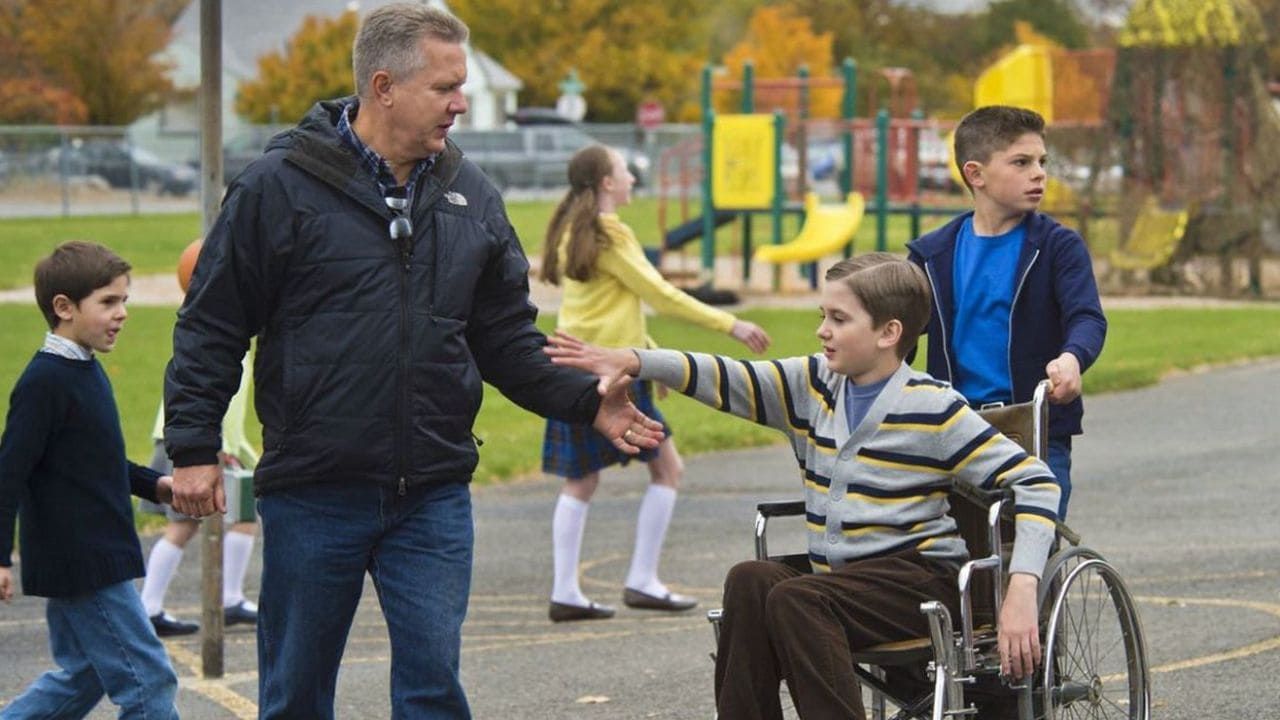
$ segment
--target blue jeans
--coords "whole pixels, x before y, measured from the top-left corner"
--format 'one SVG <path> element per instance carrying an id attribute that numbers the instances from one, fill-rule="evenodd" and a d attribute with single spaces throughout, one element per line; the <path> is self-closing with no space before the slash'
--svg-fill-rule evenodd
<path id="1" fill-rule="evenodd" d="M 1072 441 L 1071 436 L 1049 437 L 1047 465 L 1057 480 L 1060 487 L 1060 503 L 1058 512 L 1059 520 L 1065 520 L 1072 488 L 1070 473 L 1071 469 L 1071 461 Z"/>
<path id="2" fill-rule="evenodd" d="M 93 709 L 105 693 L 120 709 L 119 718 L 155 720 L 167 720 L 179 718 L 174 703 L 177 687 L 177 678 L 144 610 L 138 593 L 131 581 L 124 581 L 75 598 L 49 598 L 46 611 L 51 653 L 60 669 L 44 673 L 0 713 L 4 720 L 39 718 L 83 718 Z"/>
<path id="3" fill-rule="evenodd" d="M 263 570 L 259 595 L 258 640 L 260 718 L 332 719 L 336 680 L 347 637 L 362 593 L 366 571 L 372 577 L 388 629 L 391 647 L 391 718 L 470 718 L 470 711 L 459 677 L 461 630 L 469 599 L 474 535 L 469 485 L 460 483 L 409 489 L 404 496 L 387 487 L 333 483 L 290 488 L 268 494 L 257 500 L 263 535 Z"/>

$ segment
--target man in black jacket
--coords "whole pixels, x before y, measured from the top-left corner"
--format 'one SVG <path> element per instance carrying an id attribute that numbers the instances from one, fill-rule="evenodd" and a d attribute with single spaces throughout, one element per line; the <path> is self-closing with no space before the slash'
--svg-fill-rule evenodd
<path id="1" fill-rule="evenodd" d="M 655 446 L 662 432 L 619 394 L 599 398 L 593 377 L 551 365 L 528 298 L 527 263 L 496 190 L 446 137 L 455 118 L 466 111 L 465 25 L 444 11 L 407 3 L 380 7 L 365 18 L 354 47 L 355 97 L 319 103 L 297 127 L 273 138 L 264 155 L 233 182 L 207 239 L 174 332 L 174 356 L 166 373 L 166 444 L 175 468 L 174 507 L 196 517 L 222 510 L 225 501 L 217 461 L 220 419 L 238 382 L 241 357 L 256 334 L 256 408 L 263 425 L 264 452 L 254 476 L 264 534 L 258 639 L 261 717 L 331 718 L 338 665 L 367 571 L 378 590 L 392 645 L 391 699 L 395 717 L 470 717 L 458 676 L 461 626 L 469 596 L 473 538 L 469 484 L 478 456 L 472 428 L 485 380 L 533 413 L 593 425 L 627 452 Z"/>

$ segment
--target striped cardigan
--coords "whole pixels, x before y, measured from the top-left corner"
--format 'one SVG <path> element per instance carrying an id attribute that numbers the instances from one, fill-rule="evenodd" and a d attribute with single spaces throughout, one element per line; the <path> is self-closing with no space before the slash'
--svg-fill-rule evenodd
<path id="1" fill-rule="evenodd" d="M 663 383 L 710 406 L 782 431 L 791 439 L 804 484 L 810 560 L 816 572 L 825 572 L 849 562 L 914 548 L 927 557 L 959 564 L 969 556 L 948 509 L 947 492 L 954 480 L 989 490 L 1011 486 L 1016 500 L 1016 540 L 1009 571 L 1040 575 L 1054 536 L 1059 489 L 1048 467 L 992 428 L 949 385 L 901 364 L 856 428 L 850 428 L 843 407 L 847 377 L 831 371 L 822 355 L 767 361 L 740 361 L 721 356 L 664 350 L 637 350 L 641 367 L 638 377 Z"/>

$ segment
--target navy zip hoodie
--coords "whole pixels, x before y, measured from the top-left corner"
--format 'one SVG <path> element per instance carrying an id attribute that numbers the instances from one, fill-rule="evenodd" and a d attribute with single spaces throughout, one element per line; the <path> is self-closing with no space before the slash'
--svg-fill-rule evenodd
<path id="1" fill-rule="evenodd" d="M 1081 236 L 1043 213 L 1032 212 L 1024 220 L 1026 234 L 1013 278 L 1014 288 L 1008 356 L 1014 402 L 1030 401 L 1036 384 L 1045 377 L 1045 366 L 1065 351 L 1077 356 L 1082 373 L 1092 366 L 1103 348 L 1107 325 L 1100 302 L 1090 257 Z M 926 271 L 933 293 L 934 311 L 927 328 L 928 342 L 927 370 L 933 377 L 950 382 L 954 378 L 952 336 L 955 312 L 953 278 L 956 239 L 963 222 L 974 214 L 970 211 L 908 244 L 909 258 Z M 1076 435 L 1082 432 L 1083 403 L 1079 397 L 1067 405 L 1050 405 L 1050 437 Z"/>

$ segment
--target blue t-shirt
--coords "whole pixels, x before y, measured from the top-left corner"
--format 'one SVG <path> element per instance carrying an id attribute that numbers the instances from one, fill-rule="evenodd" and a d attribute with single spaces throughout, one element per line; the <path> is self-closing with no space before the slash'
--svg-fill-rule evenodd
<path id="1" fill-rule="evenodd" d="M 850 379 L 846 379 L 845 400 L 845 411 L 849 429 L 851 433 L 856 429 L 858 425 L 865 417 L 870 407 L 886 385 L 891 376 L 880 381 L 864 385 L 857 385 Z"/>
<path id="2" fill-rule="evenodd" d="M 1010 325 L 1017 263 L 1026 232 L 1024 223 L 999 236 L 981 236 L 974 233 L 971 217 L 964 221 L 957 236 L 953 275 L 955 316 L 953 320 L 952 345 L 955 352 L 954 385 L 971 403 L 1011 401 L 1012 389 L 1009 362 Z"/>

